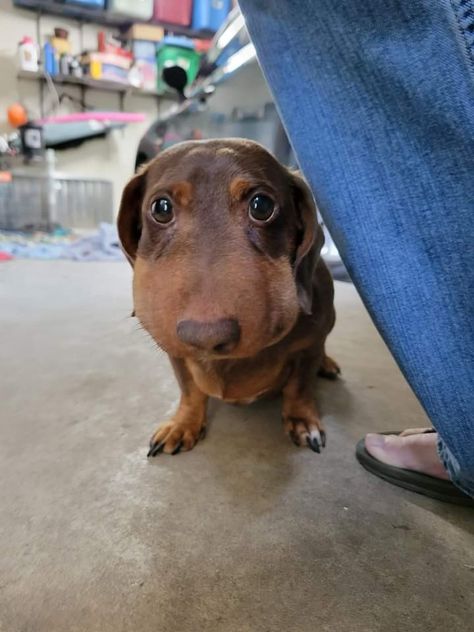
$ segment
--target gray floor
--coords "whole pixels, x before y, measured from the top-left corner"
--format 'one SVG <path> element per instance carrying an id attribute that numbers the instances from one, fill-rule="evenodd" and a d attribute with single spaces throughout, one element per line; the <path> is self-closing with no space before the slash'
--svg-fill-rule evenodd
<path id="1" fill-rule="evenodd" d="M 178 393 L 168 364 L 130 317 L 130 272 L 125 264 L 79 264 L 68 262 L 16 262 L 0 264 L 0 330 L 2 352 L 0 466 L 0 632 L 312 632 L 468 631 L 474 619 L 473 592 L 474 579 L 473 514 L 468 509 L 446 506 L 392 487 L 364 472 L 353 459 L 354 442 L 368 430 L 385 430 L 426 424 L 426 419 L 369 320 L 352 286 L 337 284 L 338 321 L 328 347 L 343 369 L 344 379 L 336 383 L 321 381 L 317 387 L 328 434 L 328 447 L 322 456 L 293 446 L 281 431 L 277 401 L 244 408 L 213 404 L 209 436 L 192 453 L 146 461 L 146 444 L 155 424 L 172 412 Z"/>

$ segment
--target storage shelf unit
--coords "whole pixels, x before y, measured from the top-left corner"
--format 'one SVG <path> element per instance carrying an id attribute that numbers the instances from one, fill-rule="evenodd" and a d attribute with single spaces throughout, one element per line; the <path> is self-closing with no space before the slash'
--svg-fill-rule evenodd
<path id="1" fill-rule="evenodd" d="M 156 98 L 163 97 L 171 99 L 175 96 L 170 92 L 160 92 L 152 90 L 145 90 L 126 84 L 105 80 L 98 80 L 87 77 L 77 77 L 66 75 L 55 75 L 50 77 L 54 84 L 80 86 L 80 87 L 123 94 L 129 94 L 145 96 L 151 96 Z M 19 79 L 34 80 L 46 82 L 48 77 L 42 72 L 20 71 L 17 75 Z"/>
<path id="2" fill-rule="evenodd" d="M 88 8 L 83 6 L 58 2 L 54 2 L 51 0 L 12 0 L 15 7 L 33 11 L 39 14 L 52 15 L 73 19 L 82 22 L 101 24 L 112 27 L 117 27 L 123 30 L 133 23 L 152 23 L 160 26 L 173 33 L 186 35 L 192 38 L 209 39 L 215 34 L 210 31 L 197 31 L 187 27 L 163 23 L 159 23 L 154 21 L 148 22 L 131 17 L 116 15 L 111 12 L 104 10 Z"/>

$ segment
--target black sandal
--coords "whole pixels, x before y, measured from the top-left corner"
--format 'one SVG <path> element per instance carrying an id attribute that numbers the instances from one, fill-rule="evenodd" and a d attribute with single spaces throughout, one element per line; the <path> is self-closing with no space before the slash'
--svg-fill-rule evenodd
<path id="1" fill-rule="evenodd" d="M 409 490 L 441 501 L 459 505 L 474 507 L 474 499 L 463 492 L 450 481 L 441 479 L 414 471 L 385 464 L 369 454 L 365 447 L 365 439 L 361 439 L 356 446 L 356 457 L 360 464 L 369 472 L 387 481 L 392 484 Z M 399 435 L 401 432 L 387 432 L 379 434 L 392 435 Z M 435 430 L 428 430 L 424 432 L 435 432 Z"/>

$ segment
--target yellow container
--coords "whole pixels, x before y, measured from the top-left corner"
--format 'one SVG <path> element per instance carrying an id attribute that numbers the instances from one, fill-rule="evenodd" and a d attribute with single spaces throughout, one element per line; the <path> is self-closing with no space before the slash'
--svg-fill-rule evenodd
<path id="1" fill-rule="evenodd" d="M 59 55 L 66 54 L 70 54 L 71 50 L 71 45 L 68 39 L 61 38 L 55 37 L 51 37 L 50 40 L 51 45 L 55 48 Z"/>
<path id="2" fill-rule="evenodd" d="M 102 64 L 100 61 L 96 60 L 91 60 L 89 68 L 89 73 L 92 79 L 101 79 L 102 75 Z"/>

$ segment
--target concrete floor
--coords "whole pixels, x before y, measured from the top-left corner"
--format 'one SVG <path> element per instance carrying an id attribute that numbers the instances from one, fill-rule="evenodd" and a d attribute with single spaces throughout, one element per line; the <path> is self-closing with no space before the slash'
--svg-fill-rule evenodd
<path id="1" fill-rule="evenodd" d="M 0 330 L 2 355 L 0 453 L 0 632 L 400 632 L 468 632 L 474 620 L 473 514 L 469 509 L 447 506 L 395 488 L 367 474 L 353 458 L 354 443 L 367 431 L 395 429 L 427 423 L 422 412 L 368 318 L 352 286 L 337 285 L 338 321 L 328 347 L 343 369 L 343 379 L 336 383 L 322 381 L 316 386 L 328 433 L 328 447 L 322 456 L 293 446 L 281 431 L 278 402 L 261 403 L 245 408 L 213 404 L 209 437 L 190 453 L 146 461 L 147 440 L 157 422 L 171 414 L 178 392 L 168 363 L 130 317 L 130 271 L 125 264 L 20 261 L 0 264 Z"/>

